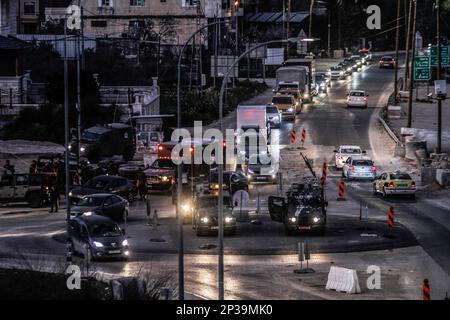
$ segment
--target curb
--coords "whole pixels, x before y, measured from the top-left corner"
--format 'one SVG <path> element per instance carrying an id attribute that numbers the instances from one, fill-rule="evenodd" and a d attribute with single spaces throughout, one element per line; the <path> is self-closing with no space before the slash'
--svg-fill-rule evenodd
<path id="1" fill-rule="evenodd" d="M 4 216 L 19 215 L 28 214 L 34 212 L 33 210 L 24 210 L 22 211 L 10 211 L 0 212 L 0 216 Z"/>
<path id="2" fill-rule="evenodd" d="M 404 147 L 404 145 L 396 135 L 386 122 L 382 117 L 381 115 L 382 111 L 386 108 L 393 93 L 392 94 L 388 96 L 387 101 L 385 101 L 381 103 L 379 103 L 383 106 L 378 108 L 380 109 L 378 112 L 377 117 L 379 121 L 383 126 L 385 130 L 394 142 L 402 147 Z"/>

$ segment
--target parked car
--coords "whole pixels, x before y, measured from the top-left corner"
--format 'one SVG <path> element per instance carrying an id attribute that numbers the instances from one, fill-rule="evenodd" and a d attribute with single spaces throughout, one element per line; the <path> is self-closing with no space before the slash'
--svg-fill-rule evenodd
<path id="1" fill-rule="evenodd" d="M 365 91 L 359 90 L 351 90 L 347 96 L 347 107 L 360 107 L 367 108 L 368 106 L 368 99 L 369 95 L 366 94 Z"/>
<path id="2" fill-rule="evenodd" d="M 348 158 L 343 167 L 342 173 L 342 177 L 350 179 L 369 179 L 373 181 L 376 177 L 376 168 L 373 162 L 370 158 L 362 156 L 352 156 Z"/>
<path id="3" fill-rule="evenodd" d="M 336 150 L 334 151 L 335 155 L 335 165 L 337 169 L 342 169 L 348 158 L 354 156 L 361 156 L 366 153 L 358 146 L 341 146 Z"/>
<path id="4" fill-rule="evenodd" d="M 74 202 L 78 202 L 83 196 L 94 194 L 103 193 L 113 194 L 118 195 L 126 199 L 130 202 L 132 202 L 137 194 L 137 190 L 134 184 L 129 180 L 123 177 L 115 176 L 102 175 L 93 178 L 85 183 L 85 184 L 79 187 L 74 188 L 69 194 L 70 199 Z"/>
<path id="5" fill-rule="evenodd" d="M 399 171 L 395 172 L 385 172 L 380 175 L 376 179 L 373 184 L 373 191 L 374 195 L 380 194 L 384 197 L 391 195 L 407 195 L 415 199 L 416 187 L 416 183 L 408 173 Z"/>
<path id="6" fill-rule="evenodd" d="M 125 232 L 112 220 L 110 218 L 96 215 L 84 216 L 77 217 L 69 222 L 70 231 L 69 231 L 72 241 L 74 253 L 86 254 L 90 254 L 91 260 L 116 257 L 127 259 L 130 254 L 130 249 L 128 241 L 125 236 Z"/>
<path id="7" fill-rule="evenodd" d="M 129 209 L 129 202 L 121 197 L 116 195 L 106 194 L 94 194 L 87 196 L 85 196 L 74 205 L 70 207 L 70 212 L 71 218 L 74 218 L 80 216 L 99 215 L 106 216 L 116 221 L 124 221 L 128 217 Z"/>
<path id="8" fill-rule="evenodd" d="M 270 126 L 274 128 L 280 128 L 282 123 L 282 115 L 277 106 L 273 104 L 269 104 L 266 108 L 266 112 L 268 120 Z"/>
<path id="9" fill-rule="evenodd" d="M 40 207 L 44 204 L 49 202 L 49 181 L 50 177 L 46 174 L 14 174 L 10 175 L 4 174 L 1 176 L 0 187 L 0 203 L 27 202 L 31 208 L 36 208 Z"/>
<path id="10" fill-rule="evenodd" d="M 396 62 L 394 58 L 390 56 L 383 56 L 379 61 L 379 68 L 387 68 L 394 69 L 396 64 Z"/>

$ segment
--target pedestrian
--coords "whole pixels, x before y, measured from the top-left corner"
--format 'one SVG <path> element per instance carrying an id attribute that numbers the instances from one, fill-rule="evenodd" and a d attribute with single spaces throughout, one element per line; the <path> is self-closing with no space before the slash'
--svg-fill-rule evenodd
<path id="1" fill-rule="evenodd" d="M 158 213 L 156 208 L 153 213 L 153 228 L 156 229 L 158 228 Z"/>
<path id="2" fill-rule="evenodd" d="M 50 201 L 51 205 L 49 213 L 50 211 L 50 213 L 54 212 L 57 213 L 58 211 L 59 192 L 58 188 L 56 183 L 52 183 L 49 189 L 50 193 Z"/>
<path id="3" fill-rule="evenodd" d="M 138 190 L 140 197 L 140 199 L 141 201 L 145 199 L 146 197 L 147 191 L 146 176 L 142 169 L 139 169 L 137 176 L 136 186 Z"/>
<path id="4" fill-rule="evenodd" d="M 15 169 L 13 165 L 12 166 L 9 159 L 7 160 L 6 161 L 4 167 L 5 171 L 7 175 L 13 175 L 15 171 Z"/>
<path id="5" fill-rule="evenodd" d="M 30 166 L 29 173 L 36 173 L 37 171 L 37 161 L 35 160 L 33 160 Z"/>

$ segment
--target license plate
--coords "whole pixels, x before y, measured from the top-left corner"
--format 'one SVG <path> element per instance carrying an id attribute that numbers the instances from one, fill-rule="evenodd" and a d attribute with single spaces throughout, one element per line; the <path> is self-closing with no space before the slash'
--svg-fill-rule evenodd
<path id="1" fill-rule="evenodd" d="M 407 184 L 397 184 L 398 187 L 407 187 Z"/>
<path id="2" fill-rule="evenodd" d="M 217 226 L 211 226 L 211 230 L 217 230 L 220 228 Z"/>
<path id="3" fill-rule="evenodd" d="M 110 254 L 120 254 L 121 251 L 119 250 L 111 250 L 107 252 Z"/>
<path id="4" fill-rule="evenodd" d="M 264 180 L 267 178 L 263 177 L 256 177 L 256 180 Z"/>
<path id="5" fill-rule="evenodd" d="M 311 226 L 301 226 L 300 225 L 299 230 L 311 230 Z"/>

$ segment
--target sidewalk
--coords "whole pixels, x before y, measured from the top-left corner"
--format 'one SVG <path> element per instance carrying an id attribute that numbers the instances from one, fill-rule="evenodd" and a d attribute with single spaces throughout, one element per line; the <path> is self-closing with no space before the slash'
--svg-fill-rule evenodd
<path id="1" fill-rule="evenodd" d="M 415 98 L 426 100 L 428 93 L 434 93 L 434 86 L 421 86 L 414 90 L 413 98 L 412 121 L 412 132 L 418 139 L 427 141 L 427 152 L 434 152 L 436 148 L 437 132 L 437 101 L 432 99 L 432 103 L 422 102 L 417 102 Z M 450 100 L 444 100 L 442 107 L 442 146 L 443 152 L 450 152 Z M 402 107 L 401 114 L 401 118 L 397 120 L 388 120 L 387 122 L 390 127 L 399 138 L 401 137 L 401 127 L 406 128 L 408 119 L 408 102 L 402 102 L 398 104 Z M 450 90 L 450 85 L 447 83 L 447 90 Z"/>

